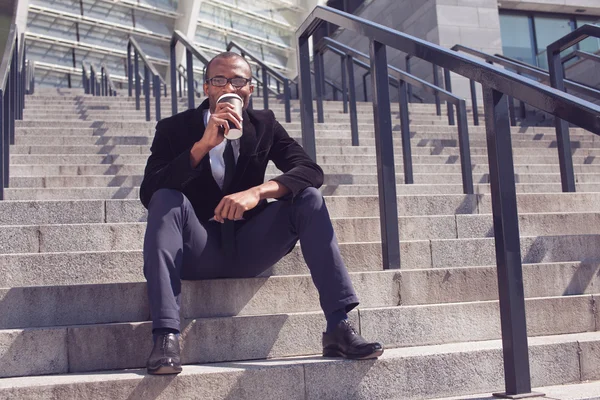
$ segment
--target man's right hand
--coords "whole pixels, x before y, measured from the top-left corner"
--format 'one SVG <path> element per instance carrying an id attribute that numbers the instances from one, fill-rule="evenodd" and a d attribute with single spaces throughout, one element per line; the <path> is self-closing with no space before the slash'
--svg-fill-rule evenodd
<path id="1" fill-rule="evenodd" d="M 190 155 L 191 167 L 195 168 L 203 157 L 213 148 L 222 143 L 224 139 L 224 135 L 228 133 L 229 129 L 229 125 L 228 121 L 231 121 L 238 129 L 242 129 L 242 119 L 240 115 L 236 113 L 234 106 L 228 103 L 218 103 L 215 108 L 215 112 L 211 114 L 202 138 L 193 145 Z"/>

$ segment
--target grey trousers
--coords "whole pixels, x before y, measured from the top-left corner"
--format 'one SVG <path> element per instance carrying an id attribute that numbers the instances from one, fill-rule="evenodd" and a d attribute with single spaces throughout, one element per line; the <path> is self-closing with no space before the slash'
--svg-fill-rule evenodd
<path id="1" fill-rule="evenodd" d="M 346 268 L 341 257 L 337 241 L 323 197 L 317 189 L 307 188 L 292 200 L 282 200 L 270 203 L 264 210 L 236 230 L 236 257 L 226 258 L 221 246 L 221 225 L 216 222 L 200 223 L 189 200 L 179 191 L 168 189 L 160 189 L 153 195 L 148 208 L 148 220 L 144 243 L 144 272 L 147 282 L 149 303 L 154 329 L 163 328 L 180 329 L 180 317 L 181 280 L 189 280 L 256 277 L 272 266 L 289 252 L 299 239 L 303 255 L 320 298 L 320 304 L 325 314 L 342 309 L 349 311 L 358 305 L 358 300 Z"/>

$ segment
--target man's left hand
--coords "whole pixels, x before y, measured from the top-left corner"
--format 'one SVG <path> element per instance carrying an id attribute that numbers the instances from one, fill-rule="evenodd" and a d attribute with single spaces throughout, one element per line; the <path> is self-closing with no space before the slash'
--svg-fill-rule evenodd
<path id="1" fill-rule="evenodd" d="M 214 219 L 219 222 L 223 223 L 225 219 L 234 220 L 238 220 L 242 218 L 245 211 L 251 210 L 256 207 L 260 200 L 260 191 L 257 186 L 256 187 L 240 192 L 225 196 L 216 207 Z"/>

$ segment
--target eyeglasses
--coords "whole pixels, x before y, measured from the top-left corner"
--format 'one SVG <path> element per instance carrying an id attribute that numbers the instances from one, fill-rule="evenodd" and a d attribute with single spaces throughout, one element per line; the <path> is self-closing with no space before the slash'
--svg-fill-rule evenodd
<path id="1" fill-rule="evenodd" d="M 212 77 L 214 78 L 206 79 L 206 82 L 211 84 L 216 87 L 223 87 L 227 85 L 227 83 L 231 83 L 233 87 L 237 88 L 241 88 L 247 85 L 251 80 L 251 78 L 233 77 L 235 78 L 216 77 Z"/>

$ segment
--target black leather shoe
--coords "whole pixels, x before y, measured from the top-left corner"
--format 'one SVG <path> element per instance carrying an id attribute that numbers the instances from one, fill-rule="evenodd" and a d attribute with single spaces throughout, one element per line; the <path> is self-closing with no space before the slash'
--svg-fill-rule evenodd
<path id="1" fill-rule="evenodd" d="M 162 334 L 157 336 L 153 349 L 147 363 L 147 372 L 152 375 L 177 374 L 182 371 L 180 356 L 180 349 L 178 336 L 172 333 Z"/>
<path id="2" fill-rule="evenodd" d="M 377 358 L 383 354 L 383 345 L 377 342 L 369 343 L 356 332 L 352 326 L 347 320 L 342 320 L 331 333 L 323 333 L 323 357 L 342 357 L 350 359 L 356 359 L 360 360 Z"/>

